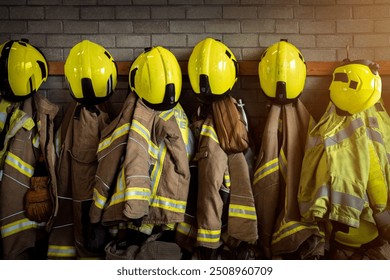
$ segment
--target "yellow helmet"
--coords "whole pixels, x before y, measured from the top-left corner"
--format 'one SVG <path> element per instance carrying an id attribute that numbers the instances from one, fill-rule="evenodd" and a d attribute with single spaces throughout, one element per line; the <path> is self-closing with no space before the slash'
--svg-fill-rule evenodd
<path id="1" fill-rule="evenodd" d="M 284 104 L 292 102 L 297 99 L 302 92 L 304 88 L 306 77 L 306 63 L 300 51 L 292 44 L 285 40 L 281 40 L 267 48 L 263 53 L 259 62 L 258 71 L 261 88 L 265 95 L 271 98 L 275 103 Z"/>
<path id="2" fill-rule="evenodd" d="M 71 50 L 65 62 L 64 69 L 65 75 L 72 97 L 80 103 L 91 105 L 95 105 L 102 102 L 110 97 L 114 93 L 117 82 L 117 67 L 114 59 L 105 48 L 97 44 L 87 40 L 83 40 L 74 46 Z"/>
<path id="3" fill-rule="evenodd" d="M 129 73 L 129 81 L 130 89 L 136 93 L 143 101 L 148 106 L 153 109 L 161 111 L 172 109 L 178 102 L 181 93 L 182 83 L 182 74 L 180 66 L 174 54 L 165 48 L 160 46 L 148 48 L 141 54 L 140 54 L 132 64 Z"/>
<path id="4" fill-rule="evenodd" d="M 6 42 L 0 46 L 0 92 L 2 97 L 12 102 L 16 102 L 24 100 L 34 93 L 37 92 L 42 83 L 46 81 L 48 76 L 48 65 L 43 53 L 39 49 L 28 43 L 29 42 L 25 38 L 20 40 L 11 40 Z"/>
<path id="5" fill-rule="evenodd" d="M 188 63 L 188 74 L 193 91 L 204 101 L 216 99 L 220 98 L 231 91 L 237 80 L 238 74 L 238 63 L 236 58 L 229 48 L 220 41 L 210 38 L 206 38 L 198 43 L 194 48 L 190 56 Z"/>
<path id="6" fill-rule="evenodd" d="M 333 79 L 330 86 L 330 97 L 335 106 L 342 110 L 352 114 L 360 112 L 372 106 L 380 99 L 382 87 L 381 79 L 378 73 L 379 65 L 373 62 L 366 60 L 356 60 L 345 64 L 336 68 L 333 73 Z"/>

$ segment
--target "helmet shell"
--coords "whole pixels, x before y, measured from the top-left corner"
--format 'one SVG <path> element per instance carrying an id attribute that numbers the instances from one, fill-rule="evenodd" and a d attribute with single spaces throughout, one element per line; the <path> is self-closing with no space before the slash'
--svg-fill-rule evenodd
<path id="1" fill-rule="evenodd" d="M 144 102 L 148 106 L 153 109 L 161 111 L 171 109 L 177 104 L 180 97 L 182 85 L 182 74 L 180 66 L 174 54 L 165 48 L 157 45 L 156 47 L 145 49 L 145 51 L 137 57 L 130 67 L 129 76 L 129 81 L 130 89 L 136 93 Z"/>
<path id="2" fill-rule="evenodd" d="M 277 103 L 284 104 L 295 101 L 300 95 L 304 88 L 306 77 L 306 64 L 302 54 L 294 45 L 286 41 L 280 41 L 267 48 L 263 53 L 259 62 L 258 71 L 261 89 L 265 95 Z"/>
<path id="3" fill-rule="evenodd" d="M 331 100 L 335 105 L 338 108 L 351 114 L 354 114 L 362 111 L 374 105 L 381 97 L 382 86 L 381 79 L 378 73 L 379 66 L 375 63 L 367 60 L 356 60 L 336 68 L 333 73 L 333 79 L 329 87 Z"/>
<path id="4" fill-rule="evenodd" d="M 106 49 L 100 45 L 88 40 L 83 40 L 77 44 L 71 49 L 64 66 L 65 75 L 70 91 L 72 97 L 78 102 L 89 105 L 96 105 L 106 100 L 114 93 L 117 82 L 117 67 L 114 59 Z"/>
<path id="5" fill-rule="evenodd" d="M 237 80 L 238 74 L 238 63 L 236 58 L 231 50 L 226 45 L 219 41 L 211 38 L 206 38 L 198 43 L 194 48 L 190 56 L 188 63 L 188 74 L 193 91 L 204 98 L 220 98 L 231 91 Z"/>
<path id="6" fill-rule="evenodd" d="M 0 46 L 0 91 L 3 98 L 13 102 L 22 101 L 38 91 L 43 82 L 47 81 L 48 73 L 48 65 L 43 53 L 36 47 L 28 43 L 28 40 L 22 39 L 20 40 L 11 40 L 6 42 Z"/>

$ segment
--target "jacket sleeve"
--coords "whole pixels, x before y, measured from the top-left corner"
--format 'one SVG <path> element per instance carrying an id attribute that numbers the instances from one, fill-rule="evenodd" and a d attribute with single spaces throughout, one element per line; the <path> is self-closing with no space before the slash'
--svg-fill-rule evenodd
<path id="1" fill-rule="evenodd" d="M 217 135 L 212 125 L 205 124 L 201 127 L 199 149 L 195 157 L 198 161 L 198 174 L 199 184 L 198 189 L 197 219 L 198 227 L 197 242 L 199 246 L 215 249 L 221 245 L 220 239 L 222 222 L 221 222 L 223 211 L 223 201 L 221 197 L 220 192 L 224 182 L 224 175 L 228 172 L 227 159 L 227 155 L 220 147 Z"/>
<path id="2" fill-rule="evenodd" d="M 131 125 L 129 135 L 124 165 L 125 179 L 126 184 L 125 193 L 125 207 L 123 211 L 124 215 L 130 219 L 139 219 L 145 216 L 149 213 L 149 203 L 151 195 L 151 188 L 150 171 L 157 154 L 158 147 L 151 142 L 151 131 L 154 120 L 154 116 L 153 111 L 143 104 L 142 100 L 138 100 Z"/>

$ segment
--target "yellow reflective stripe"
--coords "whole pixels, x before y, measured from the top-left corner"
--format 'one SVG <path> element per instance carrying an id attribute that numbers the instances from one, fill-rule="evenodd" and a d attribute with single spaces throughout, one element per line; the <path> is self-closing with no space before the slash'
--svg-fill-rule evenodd
<path id="1" fill-rule="evenodd" d="M 231 185 L 230 175 L 227 173 L 228 174 L 224 174 L 224 182 L 225 186 L 229 188 Z"/>
<path id="2" fill-rule="evenodd" d="M 124 135 L 128 134 L 128 133 L 130 129 L 130 124 L 128 123 L 126 123 L 121 126 L 115 129 L 113 133 L 108 137 L 99 143 L 98 149 L 97 152 L 101 152 L 102 151 L 108 147 L 117 139 Z"/>
<path id="3" fill-rule="evenodd" d="M 164 163 L 165 158 L 167 150 L 165 142 L 163 142 L 160 144 L 160 148 L 157 156 L 158 160 L 155 165 L 152 171 L 150 178 L 151 180 L 152 192 L 153 196 L 156 192 L 160 181 Z"/>
<path id="4" fill-rule="evenodd" d="M 253 220 L 257 220 L 256 211 L 255 207 L 249 206 L 240 205 L 236 204 L 230 204 L 229 207 L 229 216 L 232 217 L 236 217 L 248 219 Z"/>
<path id="5" fill-rule="evenodd" d="M 132 187 L 130 188 L 126 188 L 125 193 L 125 200 L 146 200 L 149 204 L 151 194 L 150 189 L 146 188 L 136 187 Z"/>
<path id="6" fill-rule="evenodd" d="M 215 243 L 219 242 L 220 238 L 221 230 L 213 230 L 201 229 L 202 228 L 198 229 L 197 237 L 197 241 L 209 242 L 210 243 Z"/>
<path id="7" fill-rule="evenodd" d="M 76 250 L 74 246 L 67 246 L 53 245 L 49 245 L 48 248 L 48 254 L 47 252 L 48 257 L 76 257 Z"/>
<path id="8" fill-rule="evenodd" d="M 189 224 L 184 222 L 179 222 L 176 227 L 176 231 L 186 236 L 190 237 L 195 238 L 197 237 L 196 233 L 192 230 L 193 226 Z"/>
<path id="9" fill-rule="evenodd" d="M 111 198 L 110 201 L 109 205 L 111 206 L 122 202 L 125 200 L 125 188 L 126 184 L 125 183 L 124 169 L 122 166 L 121 171 L 117 179 L 115 192 L 114 193 Z"/>
<path id="10" fill-rule="evenodd" d="M 143 233 L 149 235 L 151 235 L 153 231 L 154 227 L 154 225 L 152 224 L 143 224 L 139 227 L 134 226 L 133 223 L 128 223 L 127 226 L 127 228 L 135 230 Z"/>
<path id="11" fill-rule="evenodd" d="M 219 142 L 217 134 L 212 126 L 203 125 L 200 134 L 209 137 L 219 144 Z"/>
<path id="12" fill-rule="evenodd" d="M 271 160 L 263 165 L 257 169 L 254 175 L 254 180 L 253 184 L 255 184 L 263 178 L 272 173 L 278 170 L 279 170 L 278 158 L 274 158 L 276 159 Z"/>
<path id="13" fill-rule="evenodd" d="M 25 162 L 20 158 L 14 154 L 10 152 L 8 152 L 6 157 L 5 162 L 20 172 L 28 177 L 32 177 L 33 173 L 34 173 L 34 167 L 29 164 Z"/>
<path id="14" fill-rule="evenodd" d="M 160 196 L 153 196 L 151 200 L 150 205 L 151 206 L 179 213 L 185 213 L 186 207 L 186 201 L 182 201 L 168 198 Z"/>
<path id="15" fill-rule="evenodd" d="M 93 198 L 94 204 L 97 208 L 102 209 L 105 205 L 107 198 L 100 194 L 98 190 L 96 189 L 94 189 L 93 192 Z"/>
<path id="16" fill-rule="evenodd" d="M 39 148 L 40 141 L 40 137 L 38 133 L 36 134 L 35 135 L 32 140 L 32 143 L 35 148 Z"/>
<path id="17" fill-rule="evenodd" d="M 23 231 L 26 230 L 33 228 L 37 228 L 37 223 L 26 218 L 7 224 L 3 225 L 1 228 L 1 236 L 4 238 Z"/>
<path id="18" fill-rule="evenodd" d="M 146 127 L 144 126 L 138 121 L 134 119 L 132 122 L 131 127 L 130 129 L 136 132 L 137 133 L 148 143 L 150 142 L 150 133 Z"/>
<path id="19" fill-rule="evenodd" d="M 287 168 L 288 168 L 287 164 L 287 160 L 283 149 L 280 150 L 279 160 L 280 158 L 279 163 L 280 173 L 281 173 L 283 177 L 285 182 L 287 181 Z"/>
<path id="20" fill-rule="evenodd" d="M 159 117 L 165 121 L 169 120 L 173 115 L 174 113 L 173 109 L 165 111 L 164 111 L 161 113 L 160 113 Z"/>
<path id="21" fill-rule="evenodd" d="M 273 238 L 271 243 L 274 244 L 282 240 L 282 239 L 292 235 L 300 231 L 305 230 L 310 230 L 317 229 L 322 236 L 323 234 L 324 233 L 319 231 L 318 226 L 314 225 L 305 225 L 299 222 L 294 221 L 290 221 L 282 226 L 278 231 L 274 233 Z"/>

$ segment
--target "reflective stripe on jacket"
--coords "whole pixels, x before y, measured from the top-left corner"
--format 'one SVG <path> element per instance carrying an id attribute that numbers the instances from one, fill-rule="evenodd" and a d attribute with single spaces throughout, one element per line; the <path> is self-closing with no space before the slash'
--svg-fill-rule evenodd
<path id="1" fill-rule="evenodd" d="M 96 150 L 97 152 L 101 131 L 109 124 L 109 115 L 97 106 L 89 107 L 83 106 L 76 102 L 72 102 L 64 118 L 60 128 L 62 132 L 61 148 L 58 169 L 58 198 L 59 202 L 57 215 L 56 215 L 49 241 L 48 255 L 49 259 L 98 258 L 101 256 L 97 253 L 92 253 L 85 248 L 86 236 L 82 235 L 89 220 L 89 209 L 92 202 L 93 190 L 92 188 L 96 173 L 97 163 Z"/>
<path id="2" fill-rule="evenodd" d="M 307 134 L 314 121 L 301 101 L 297 99 L 297 102 L 284 105 L 272 104 L 266 122 L 261 146 L 257 160 L 253 180 L 253 190 L 255 198 L 259 229 L 259 244 L 264 254 L 268 258 L 288 253 L 295 253 L 306 240 L 312 237 L 311 246 L 317 247 L 322 239 L 317 226 L 300 222 L 300 216 L 297 196 L 299 181 Z"/>
<path id="3" fill-rule="evenodd" d="M 27 257 L 26 252 L 27 250 L 35 247 L 38 236 L 38 230 L 45 232 L 50 230 L 50 220 L 43 223 L 38 223 L 30 220 L 25 216 L 24 203 L 24 197 L 26 192 L 30 187 L 30 179 L 34 173 L 34 167 L 38 158 L 39 154 L 44 154 L 50 178 L 49 191 L 52 197 L 54 206 L 55 206 L 56 186 L 56 180 L 53 168 L 57 162 L 55 162 L 53 136 L 53 120 L 58 111 L 58 107 L 50 102 L 38 93 L 21 103 L 10 104 L 3 100 L 0 101 L 2 128 L 8 131 L 2 131 L 4 137 L 3 148 L 1 152 L 1 169 L 2 173 L 0 193 L 0 223 L 3 255 L 4 259 L 18 259 Z M 38 121 L 43 125 L 37 126 Z M 35 146 L 33 142 L 35 138 Z"/>

